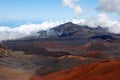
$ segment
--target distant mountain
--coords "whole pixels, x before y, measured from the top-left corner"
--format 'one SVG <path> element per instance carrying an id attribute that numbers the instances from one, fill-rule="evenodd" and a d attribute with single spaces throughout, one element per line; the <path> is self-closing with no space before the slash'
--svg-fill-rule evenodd
<path id="1" fill-rule="evenodd" d="M 95 28 L 91 28 L 88 26 L 83 26 L 75 24 L 71 23 L 73 22 L 69 22 L 58 26 L 52 29 L 56 32 L 62 33 L 61 34 L 57 36 L 62 37 L 78 37 L 83 38 L 90 37 L 96 35 L 102 35 L 100 34 L 104 35 L 102 34 L 106 35 L 109 34 L 106 29 L 104 29 L 100 27 Z"/>
<path id="2" fill-rule="evenodd" d="M 49 52 L 48 52 L 42 48 L 41 47 L 44 47 L 41 44 L 43 43 L 48 44 L 47 47 L 47 48 L 53 45 L 53 43 L 57 43 L 62 44 L 62 45 L 58 47 L 63 47 L 63 44 L 68 46 L 80 46 L 88 43 L 95 40 L 101 40 L 105 41 L 112 42 L 118 38 L 120 38 L 120 35 L 118 35 L 108 32 L 108 30 L 103 28 L 99 26 L 95 28 L 92 28 L 88 26 L 84 26 L 71 23 L 73 22 L 68 22 L 64 24 L 62 24 L 60 25 L 45 31 L 44 29 L 44 31 L 40 31 L 36 32 L 38 34 L 36 35 L 30 36 L 23 38 L 14 40 L 10 40 L 2 42 L 8 49 L 15 50 L 20 50 L 18 51 L 22 50 L 26 52 L 28 52 L 28 51 L 33 53 L 35 52 L 36 54 L 49 55 Z M 99 46 L 97 45 L 93 46 L 95 47 L 91 46 L 95 49 L 96 46 Z M 103 45 L 100 45 L 100 48 L 105 48 L 101 46 Z M 50 42 L 48 41 L 54 41 L 52 42 L 48 43 Z M 45 52 L 43 53 L 38 53 L 40 52 Z M 61 54 L 64 54 L 64 53 L 63 51 Z M 45 41 L 47 42 L 42 42 Z M 65 53 L 66 54 L 67 54 L 69 53 Z M 55 56 L 57 55 L 52 55 Z M 39 48 L 40 46 L 40 49 Z M 40 51 L 41 50 L 43 51 Z M 51 56 L 51 53 L 50 54 Z"/>
<path id="3" fill-rule="evenodd" d="M 115 40 L 117 35 L 114 34 L 109 32 L 108 31 L 106 28 L 103 28 L 99 26 L 95 28 L 89 27 L 90 26 L 78 25 L 71 22 L 66 22 L 68 23 L 65 23 L 50 29 L 45 31 L 45 30 L 40 31 L 36 32 L 36 35 L 31 36 L 23 38 L 21 39 L 24 40 L 31 40 L 46 39 L 53 39 L 53 38 L 57 39 L 60 38 L 58 39 L 69 38 L 73 38 L 71 39 L 77 38 L 82 39 L 80 38 L 84 39 L 86 38 L 89 39 L 87 38 L 94 39 L 100 39 L 104 40 L 109 39 Z"/>

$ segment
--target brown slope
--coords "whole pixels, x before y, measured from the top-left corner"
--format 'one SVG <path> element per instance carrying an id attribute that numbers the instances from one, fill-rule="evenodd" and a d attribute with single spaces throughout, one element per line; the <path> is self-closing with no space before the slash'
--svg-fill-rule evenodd
<path id="1" fill-rule="evenodd" d="M 16 69 L 8 67 L 0 67 L 0 80 L 29 80 L 31 75 L 33 75 L 29 72 L 21 69 Z"/>
<path id="2" fill-rule="evenodd" d="M 86 53 L 82 55 L 83 57 L 94 58 L 102 59 L 103 58 L 107 58 L 109 56 L 104 53 L 105 52 L 99 51 L 88 51 L 90 52 L 86 52 Z"/>
<path id="3" fill-rule="evenodd" d="M 6 49 L 1 43 L 0 45 L 0 49 Z"/>
<path id="4" fill-rule="evenodd" d="M 6 55 L 6 54 L 8 51 L 1 43 L 0 46 L 0 58 L 1 58 Z"/>
<path id="5" fill-rule="evenodd" d="M 45 76 L 40 76 L 34 75 L 31 80 L 120 80 L 120 71 L 119 66 L 120 68 L 120 62 L 118 61 L 111 60 L 107 60 L 105 61 L 97 62 L 90 64 L 85 65 L 76 67 L 72 69 L 65 70 L 58 72 L 53 73 Z"/>
<path id="6" fill-rule="evenodd" d="M 0 43 L 0 48 L 4 48 L 3 47 Z"/>

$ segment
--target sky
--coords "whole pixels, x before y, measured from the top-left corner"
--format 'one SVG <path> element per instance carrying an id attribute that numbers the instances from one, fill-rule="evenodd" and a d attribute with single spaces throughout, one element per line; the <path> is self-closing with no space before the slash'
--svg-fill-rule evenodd
<path id="1" fill-rule="evenodd" d="M 0 0 L 0 36 L 1 34 L 0 40 L 14 39 L 24 37 L 32 34 L 36 32 L 37 31 L 45 29 L 43 30 L 45 30 L 70 21 L 81 25 L 87 25 L 91 27 L 95 27 L 99 25 L 109 28 L 109 31 L 115 33 L 120 33 L 120 0 Z M 29 31 L 26 30 L 30 29 L 29 30 Z"/>
<path id="2" fill-rule="evenodd" d="M 67 19 L 78 18 L 85 18 L 90 16 L 94 16 L 100 13 L 98 12 L 100 11 L 98 11 L 94 9 L 98 7 L 99 5 L 100 7 L 100 1 L 98 0 L 68 0 L 68 2 L 72 1 L 76 4 L 73 6 L 80 6 L 83 10 L 84 11 L 77 14 L 79 16 L 75 16 L 76 13 L 75 13 L 73 9 L 69 7 L 69 5 L 66 6 L 64 3 L 64 0 L 0 0 L 0 21 L 5 20 L 33 20 L 31 21 L 38 20 L 42 21 L 45 20 L 52 20 L 50 19 L 55 20 Z"/>
<path id="3" fill-rule="evenodd" d="M 119 11 L 119 12 L 112 11 L 112 8 L 111 10 L 107 10 L 107 7 L 103 5 L 106 3 L 107 6 L 109 7 L 114 4 L 112 4 L 110 3 L 115 2 L 115 7 L 118 1 L 120 4 L 120 1 L 118 0 L 0 0 L 0 22 L 1 24 L 14 22 L 20 21 L 24 23 L 25 22 L 31 22 L 35 23 L 44 21 L 53 20 L 63 20 L 76 18 L 79 19 L 90 17 L 96 16 L 101 13 L 105 13 L 106 12 L 111 18 L 119 20 L 120 9 L 118 9 Z M 106 10 L 101 9 L 97 10 L 96 8 L 100 7 L 100 6 L 105 8 Z M 79 10 L 75 10 L 75 8 L 77 9 Z M 70 3 L 71 1 L 72 3 L 72 4 Z M 111 4 L 112 5 L 107 5 L 110 4 Z M 78 9 L 81 8 L 81 10 Z M 20 23 L 20 22 L 18 23 L 19 25 Z M 113 9 L 115 9 L 114 7 Z M 118 7 L 119 8 L 120 6 Z M 79 12 L 80 11 L 82 12 Z"/>

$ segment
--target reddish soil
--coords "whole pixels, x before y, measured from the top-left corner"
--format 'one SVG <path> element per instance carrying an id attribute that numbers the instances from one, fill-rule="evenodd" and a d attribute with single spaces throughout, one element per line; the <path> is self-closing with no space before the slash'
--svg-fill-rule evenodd
<path id="1" fill-rule="evenodd" d="M 105 61 L 101 61 L 93 63 L 80 66 L 75 67 L 71 69 L 61 71 L 49 74 L 45 76 L 42 76 L 34 75 L 31 80 L 120 80 L 120 61 L 111 60 L 107 60 Z"/>
<path id="2" fill-rule="evenodd" d="M 99 51 L 92 51 L 88 52 L 82 55 L 82 56 L 92 58 L 105 58 L 107 56 L 103 53 L 105 52 Z"/>

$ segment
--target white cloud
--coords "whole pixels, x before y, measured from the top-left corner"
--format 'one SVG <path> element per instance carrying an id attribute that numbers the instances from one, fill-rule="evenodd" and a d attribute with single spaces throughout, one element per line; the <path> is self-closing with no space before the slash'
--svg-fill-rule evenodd
<path id="1" fill-rule="evenodd" d="M 97 8 L 98 10 L 108 12 L 116 13 L 120 15 L 120 0 L 100 0 L 101 5 Z"/>
<path id="2" fill-rule="evenodd" d="M 110 19 L 106 14 L 101 14 L 96 17 L 92 17 L 82 20 L 73 20 L 73 22 L 81 25 L 87 25 L 91 27 L 95 27 L 100 26 L 104 28 L 108 28 L 109 31 L 116 34 L 120 33 L 120 22 L 119 21 Z"/>
<path id="3" fill-rule="evenodd" d="M 76 16 L 80 15 L 83 11 L 83 10 L 80 5 L 77 5 L 78 0 L 63 0 L 63 5 L 70 8 L 74 10 L 75 13 L 75 17 Z"/>
<path id="4" fill-rule="evenodd" d="M 105 28 L 108 28 L 110 32 L 116 33 L 120 33 L 120 22 L 115 20 L 110 19 L 109 17 L 104 14 L 101 14 L 96 17 L 92 17 L 85 19 L 77 19 L 62 21 L 63 20 L 59 21 L 50 21 L 44 22 L 40 24 L 27 24 L 23 25 L 13 28 L 2 26 L 0 26 L 0 41 L 2 40 L 15 39 L 24 37 L 32 35 L 36 35 L 35 33 L 38 31 L 43 30 L 47 30 L 51 28 L 55 27 L 59 25 L 70 21 L 76 24 L 83 25 L 87 25 L 91 27 L 97 27 L 98 25 Z"/>
<path id="5" fill-rule="evenodd" d="M 62 23 L 64 23 L 64 21 L 46 21 L 48 22 L 44 22 L 40 24 L 28 24 L 17 26 L 19 27 L 12 28 L 4 26 L 0 26 L 0 41 L 4 40 L 13 39 L 24 37 L 32 35 L 35 35 L 36 32 L 42 30 L 46 30 L 56 26 Z"/>

